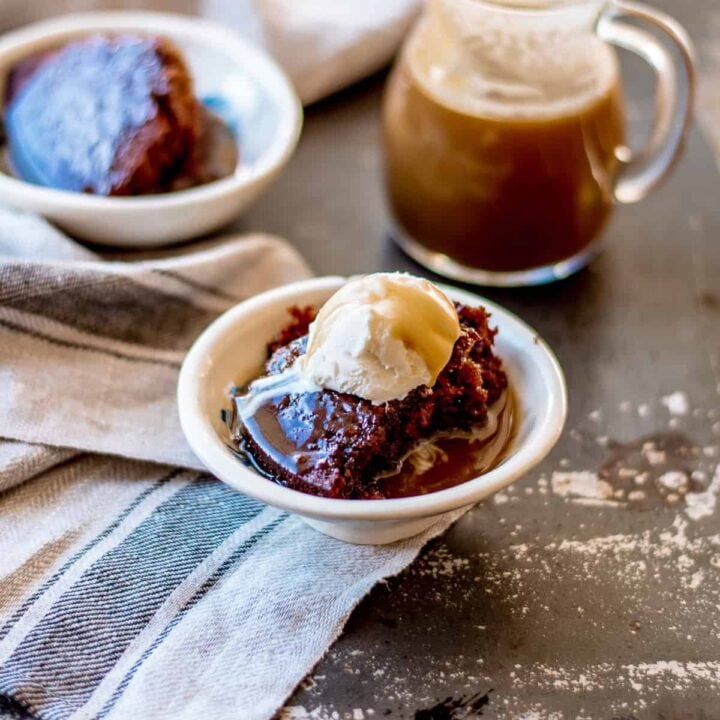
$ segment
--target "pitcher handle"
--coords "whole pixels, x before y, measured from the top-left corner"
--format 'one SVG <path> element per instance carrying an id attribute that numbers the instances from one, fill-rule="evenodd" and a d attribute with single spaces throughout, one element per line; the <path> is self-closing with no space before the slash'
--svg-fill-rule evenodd
<path id="1" fill-rule="evenodd" d="M 614 0 L 599 18 L 596 29 L 600 38 L 616 46 L 637 54 L 651 66 L 656 76 L 656 110 L 653 128 L 646 147 L 629 159 L 622 157 L 623 166 L 614 189 L 614 199 L 621 204 L 635 203 L 647 196 L 668 174 L 682 153 L 686 136 L 691 125 L 696 82 L 694 48 L 684 28 L 669 15 L 641 3 L 628 0 Z M 634 25 L 622 21 L 623 17 L 642 21 L 660 31 L 671 40 L 678 52 L 676 57 L 652 34 Z"/>

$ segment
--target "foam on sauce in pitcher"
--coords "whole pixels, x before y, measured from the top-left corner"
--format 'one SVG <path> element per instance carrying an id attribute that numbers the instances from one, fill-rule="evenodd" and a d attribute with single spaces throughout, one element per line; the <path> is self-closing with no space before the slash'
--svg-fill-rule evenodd
<path id="1" fill-rule="evenodd" d="M 509 119 L 546 119 L 575 114 L 592 105 L 611 92 L 618 82 L 618 61 L 613 49 L 589 31 L 580 33 L 574 26 L 563 27 L 559 17 L 548 19 L 547 23 L 524 23 L 517 14 L 483 10 L 481 4 L 473 5 L 471 14 L 462 5 L 437 1 L 430 6 L 431 15 L 423 20 L 409 41 L 405 60 L 416 83 L 436 101 L 456 111 L 472 115 Z"/>

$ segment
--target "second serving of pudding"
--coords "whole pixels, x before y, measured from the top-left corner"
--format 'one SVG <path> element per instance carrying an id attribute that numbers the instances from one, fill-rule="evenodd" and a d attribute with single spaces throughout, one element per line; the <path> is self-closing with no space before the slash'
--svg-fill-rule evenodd
<path id="1" fill-rule="evenodd" d="M 231 444 L 241 459 L 270 480 L 303 492 L 332 498 L 379 499 L 425 494 L 466 482 L 500 463 L 513 430 L 513 404 L 501 360 L 493 353 L 494 334 L 485 309 L 452 302 L 438 287 L 423 279 L 399 273 L 379 273 L 350 281 L 321 307 L 291 307 L 287 326 L 268 346 L 268 358 L 262 373 L 245 387 L 231 391 L 232 411 L 227 415 Z"/>
<path id="2" fill-rule="evenodd" d="M 230 127 L 206 105 L 195 93 L 194 81 L 180 49 L 167 37 L 133 33 L 91 34 L 60 47 L 26 56 L 12 67 L 5 81 L 4 127 L 7 144 L 7 168 L 14 176 L 40 186 L 104 196 L 141 196 L 175 191 L 206 184 L 233 174 L 239 160 L 238 143 Z"/>

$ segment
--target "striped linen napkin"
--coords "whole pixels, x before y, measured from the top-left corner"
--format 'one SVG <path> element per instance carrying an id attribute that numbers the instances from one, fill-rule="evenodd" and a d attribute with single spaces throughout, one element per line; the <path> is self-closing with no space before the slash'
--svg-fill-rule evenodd
<path id="1" fill-rule="evenodd" d="M 303 260 L 282 241 L 262 235 L 235 239 L 192 254 L 136 263 L 104 262 L 38 219 L 0 209 L 0 393 L 0 621 L 0 718 L 63 718 L 252 720 L 270 718 L 339 634 L 351 610 L 376 582 L 405 568 L 428 539 L 447 528 L 454 514 L 420 537 L 386 547 L 351 546 L 323 536 L 293 517 L 239 494 L 204 472 L 182 438 L 175 410 L 175 387 L 179 363 L 195 336 L 216 315 L 250 294 L 309 275 Z"/>

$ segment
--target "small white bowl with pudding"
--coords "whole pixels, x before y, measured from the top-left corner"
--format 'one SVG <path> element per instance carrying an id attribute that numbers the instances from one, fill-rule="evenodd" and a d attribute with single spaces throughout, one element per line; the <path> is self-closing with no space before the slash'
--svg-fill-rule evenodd
<path id="1" fill-rule="evenodd" d="M 0 148 L 0 195 L 9 206 L 43 215 L 75 237 L 100 244 L 129 247 L 160 246 L 200 236 L 231 222 L 270 185 L 287 163 L 297 144 L 302 124 L 302 107 L 286 75 L 271 58 L 233 31 L 201 18 L 154 12 L 97 12 L 56 17 L 6 34 L 0 38 L 0 92 L 5 98 L 19 63 L 35 57 L 56 57 L 73 44 L 101 39 L 109 41 L 156 39 L 170 42 L 187 68 L 195 98 L 203 112 L 210 111 L 227 131 L 224 138 L 225 149 L 237 148 L 219 179 L 168 191 L 164 186 L 147 193 L 100 193 L 83 182 L 60 186 L 35 171 L 43 161 L 43 152 L 55 152 L 52 163 L 91 168 L 104 161 L 94 137 L 105 127 L 118 122 L 116 110 L 87 123 L 86 142 L 75 160 L 69 156 L 83 141 L 81 120 L 89 115 L 89 108 L 111 107 L 116 98 L 103 86 L 104 67 L 93 77 L 87 69 L 90 63 L 77 62 L 81 73 L 66 72 L 60 79 L 78 82 L 77 94 L 86 96 L 74 115 L 61 109 L 44 119 L 33 136 L 34 155 L 21 146 L 13 158 L 13 128 L 29 148 L 29 127 L 37 117 L 48 113 L 52 103 L 72 104 L 73 89 L 61 91 L 52 80 L 36 90 L 36 104 L 30 108 L 27 96 L 5 103 L 6 144 Z M 67 118 L 66 150 L 54 148 L 47 140 L 47 128 L 55 127 Z M 13 127 L 11 105 L 26 102 L 25 112 Z M 36 77 L 32 75 L 18 93 L 27 95 Z M 122 109 L 128 117 L 142 112 L 142 106 Z M 122 126 L 117 136 L 127 138 L 129 130 Z M 88 73 L 85 83 L 72 77 Z M 125 78 L 116 79 L 118 87 L 126 87 Z M 107 93 L 91 101 L 92 92 Z M 168 135 L 178 130 L 170 121 Z M 48 72 L 41 62 L 37 74 Z M 138 104 L 137 93 L 128 102 Z M 18 157 L 26 161 L 21 169 Z"/>
<path id="2" fill-rule="evenodd" d="M 365 544 L 385 544 L 418 534 L 436 522 L 443 513 L 470 506 L 494 494 L 528 472 L 550 452 L 563 430 L 567 409 L 566 389 L 562 370 L 550 349 L 534 330 L 505 309 L 471 293 L 447 286 L 438 286 L 453 301 L 471 307 L 483 306 L 490 314 L 492 325 L 498 328 L 493 352 L 500 358 L 514 406 L 512 428 L 502 453 L 493 465 L 462 482 L 436 491 L 400 497 L 347 498 L 321 496 L 287 486 L 250 462 L 243 462 L 234 449 L 230 431 L 220 412 L 231 405 L 230 388 L 243 386 L 258 376 L 268 357 L 268 345 L 288 323 L 288 308 L 320 308 L 349 281 L 343 277 L 321 277 L 278 288 L 244 301 L 220 317 L 201 334 L 187 355 L 181 370 L 178 388 L 178 402 L 181 424 L 190 446 L 209 471 L 240 492 L 297 515 L 317 530 L 344 541 Z M 416 323 L 423 329 L 425 320 L 419 312 Z"/>

